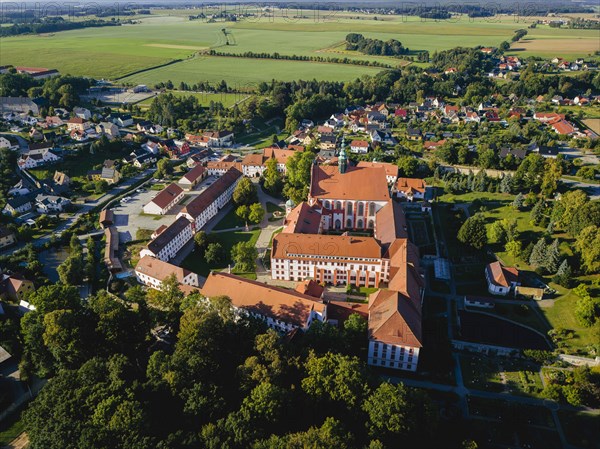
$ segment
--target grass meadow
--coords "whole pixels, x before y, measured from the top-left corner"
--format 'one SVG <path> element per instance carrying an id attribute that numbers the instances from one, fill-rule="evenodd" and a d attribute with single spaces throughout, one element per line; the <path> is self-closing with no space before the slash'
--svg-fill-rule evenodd
<path id="1" fill-rule="evenodd" d="M 426 50 L 433 52 L 460 46 L 495 46 L 511 37 L 516 29 L 528 26 L 509 16 L 475 20 L 462 17 L 447 21 L 422 20 L 415 17 L 391 16 L 380 17 L 307 10 L 295 15 L 290 12 L 276 11 L 275 17 L 250 18 L 236 22 L 209 23 L 199 20 L 189 21 L 186 16 L 194 11 L 159 11 L 160 15 L 139 16 L 140 24 L 115 27 L 91 28 L 38 35 L 26 35 L 0 39 L 0 65 L 21 65 L 57 68 L 63 73 L 113 79 L 180 59 L 192 59 L 127 77 L 125 82 L 150 84 L 170 79 L 174 82 L 219 81 L 224 78 L 230 83 L 254 83 L 274 79 L 308 79 L 347 80 L 365 74 L 379 72 L 378 68 L 339 64 L 326 64 L 307 61 L 287 61 L 194 56 L 209 49 L 234 55 L 248 51 L 308 56 L 327 56 L 376 61 L 401 66 L 407 62 L 397 58 L 367 55 L 345 51 L 343 43 L 346 33 L 358 32 L 372 38 L 399 40 L 412 51 Z M 515 45 L 511 52 L 520 55 L 561 56 L 565 57 L 584 56 L 598 49 L 597 31 L 557 29 L 540 25 L 530 30 L 526 40 Z M 235 45 L 227 45 L 222 30 L 226 26 Z"/>

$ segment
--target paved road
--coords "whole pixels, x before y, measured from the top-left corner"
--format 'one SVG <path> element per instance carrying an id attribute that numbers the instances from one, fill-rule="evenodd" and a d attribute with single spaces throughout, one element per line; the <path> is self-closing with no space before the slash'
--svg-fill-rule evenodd
<path id="1" fill-rule="evenodd" d="M 600 184 L 594 184 L 582 182 L 564 178 L 561 178 L 561 182 L 568 185 L 572 189 L 581 189 L 586 191 L 590 197 L 590 199 L 600 199 Z"/>

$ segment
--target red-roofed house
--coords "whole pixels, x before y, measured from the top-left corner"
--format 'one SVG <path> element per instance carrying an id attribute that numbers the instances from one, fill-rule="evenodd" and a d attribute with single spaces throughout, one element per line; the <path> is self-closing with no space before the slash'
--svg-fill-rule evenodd
<path id="1" fill-rule="evenodd" d="M 398 178 L 395 186 L 396 194 L 398 198 L 405 198 L 410 201 L 419 200 L 423 200 L 425 195 L 426 185 L 425 181 L 423 179 L 413 178 Z"/>
<path id="2" fill-rule="evenodd" d="M 176 184 L 172 183 L 164 189 L 153 199 L 150 202 L 143 206 L 143 213 L 157 215 L 164 215 L 182 199 L 184 195 L 183 189 Z"/>
<path id="3" fill-rule="evenodd" d="M 513 267 L 505 267 L 499 262 L 495 262 L 487 265 L 485 271 L 485 273 L 488 285 L 488 291 L 493 294 L 505 296 L 513 289 L 517 286 L 521 285 L 519 281 L 519 270 Z"/>

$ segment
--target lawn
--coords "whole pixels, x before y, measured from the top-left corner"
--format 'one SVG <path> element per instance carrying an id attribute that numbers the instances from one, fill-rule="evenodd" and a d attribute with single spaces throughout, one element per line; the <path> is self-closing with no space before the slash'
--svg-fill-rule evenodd
<path id="1" fill-rule="evenodd" d="M 283 212 L 286 210 L 274 203 L 270 202 L 266 202 L 266 208 L 268 213 L 279 212 Z"/>
<path id="2" fill-rule="evenodd" d="M 553 328 L 560 328 L 573 331 L 574 335 L 573 338 L 566 340 L 565 352 L 572 353 L 576 353 L 580 352 L 587 353 L 586 348 L 593 344 L 594 340 L 592 328 L 586 328 L 581 326 L 576 319 L 574 314 L 574 310 L 578 297 L 571 291 L 556 285 L 552 284 L 552 287 L 558 291 L 560 296 L 552 302 L 546 301 L 540 309 Z"/>
<path id="3" fill-rule="evenodd" d="M 224 107 L 230 107 L 237 103 L 243 102 L 250 98 L 250 95 L 242 93 L 210 93 L 198 92 L 176 91 L 168 91 L 177 97 L 185 97 L 192 96 L 196 98 L 202 107 L 209 107 L 211 102 L 223 104 Z M 151 97 L 137 104 L 143 108 L 149 107 L 155 97 Z"/>
<path id="4" fill-rule="evenodd" d="M 255 245 L 261 230 L 257 229 L 249 232 L 239 231 L 234 231 L 210 234 L 210 238 L 223 246 L 226 256 L 225 261 L 217 266 L 211 265 L 195 249 L 189 256 L 185 258 L 180 266 L 203 276 L 207 276 L 211 270 L 218 271 L 226 269 L 232 263 L 230 255 L 232 247 L 239 242 L 249 242 Z"/>
<path id="5" fill-rule="evenodd" d="M 596 449 L 600 448 L 600 416 L 588 413 L 562 410 L 557 412 L 567 440 L 571 444 L 579 447 L 592 448 Z"/>
<path id="6" fill-rule="evenodd" d="M 214 226 L 213 230 L 217 231 L 222 230 L 234 228 L 242 227 L 246 225 L 245 221 L 238 217 L 235 212 L 235 206 Z"/>

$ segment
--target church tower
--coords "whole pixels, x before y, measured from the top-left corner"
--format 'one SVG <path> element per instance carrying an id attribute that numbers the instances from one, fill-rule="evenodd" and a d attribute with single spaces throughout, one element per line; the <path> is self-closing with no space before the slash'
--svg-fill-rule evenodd
<path id="1" fill-rule="evenodd" d="M 338 165 L 340 174 L 344 174 L 346 172 L 348 165 L 348 158 L 346 153 L 345 144 L 345 135 L 342 139 L 341 148 L 339 155 Z"/>

